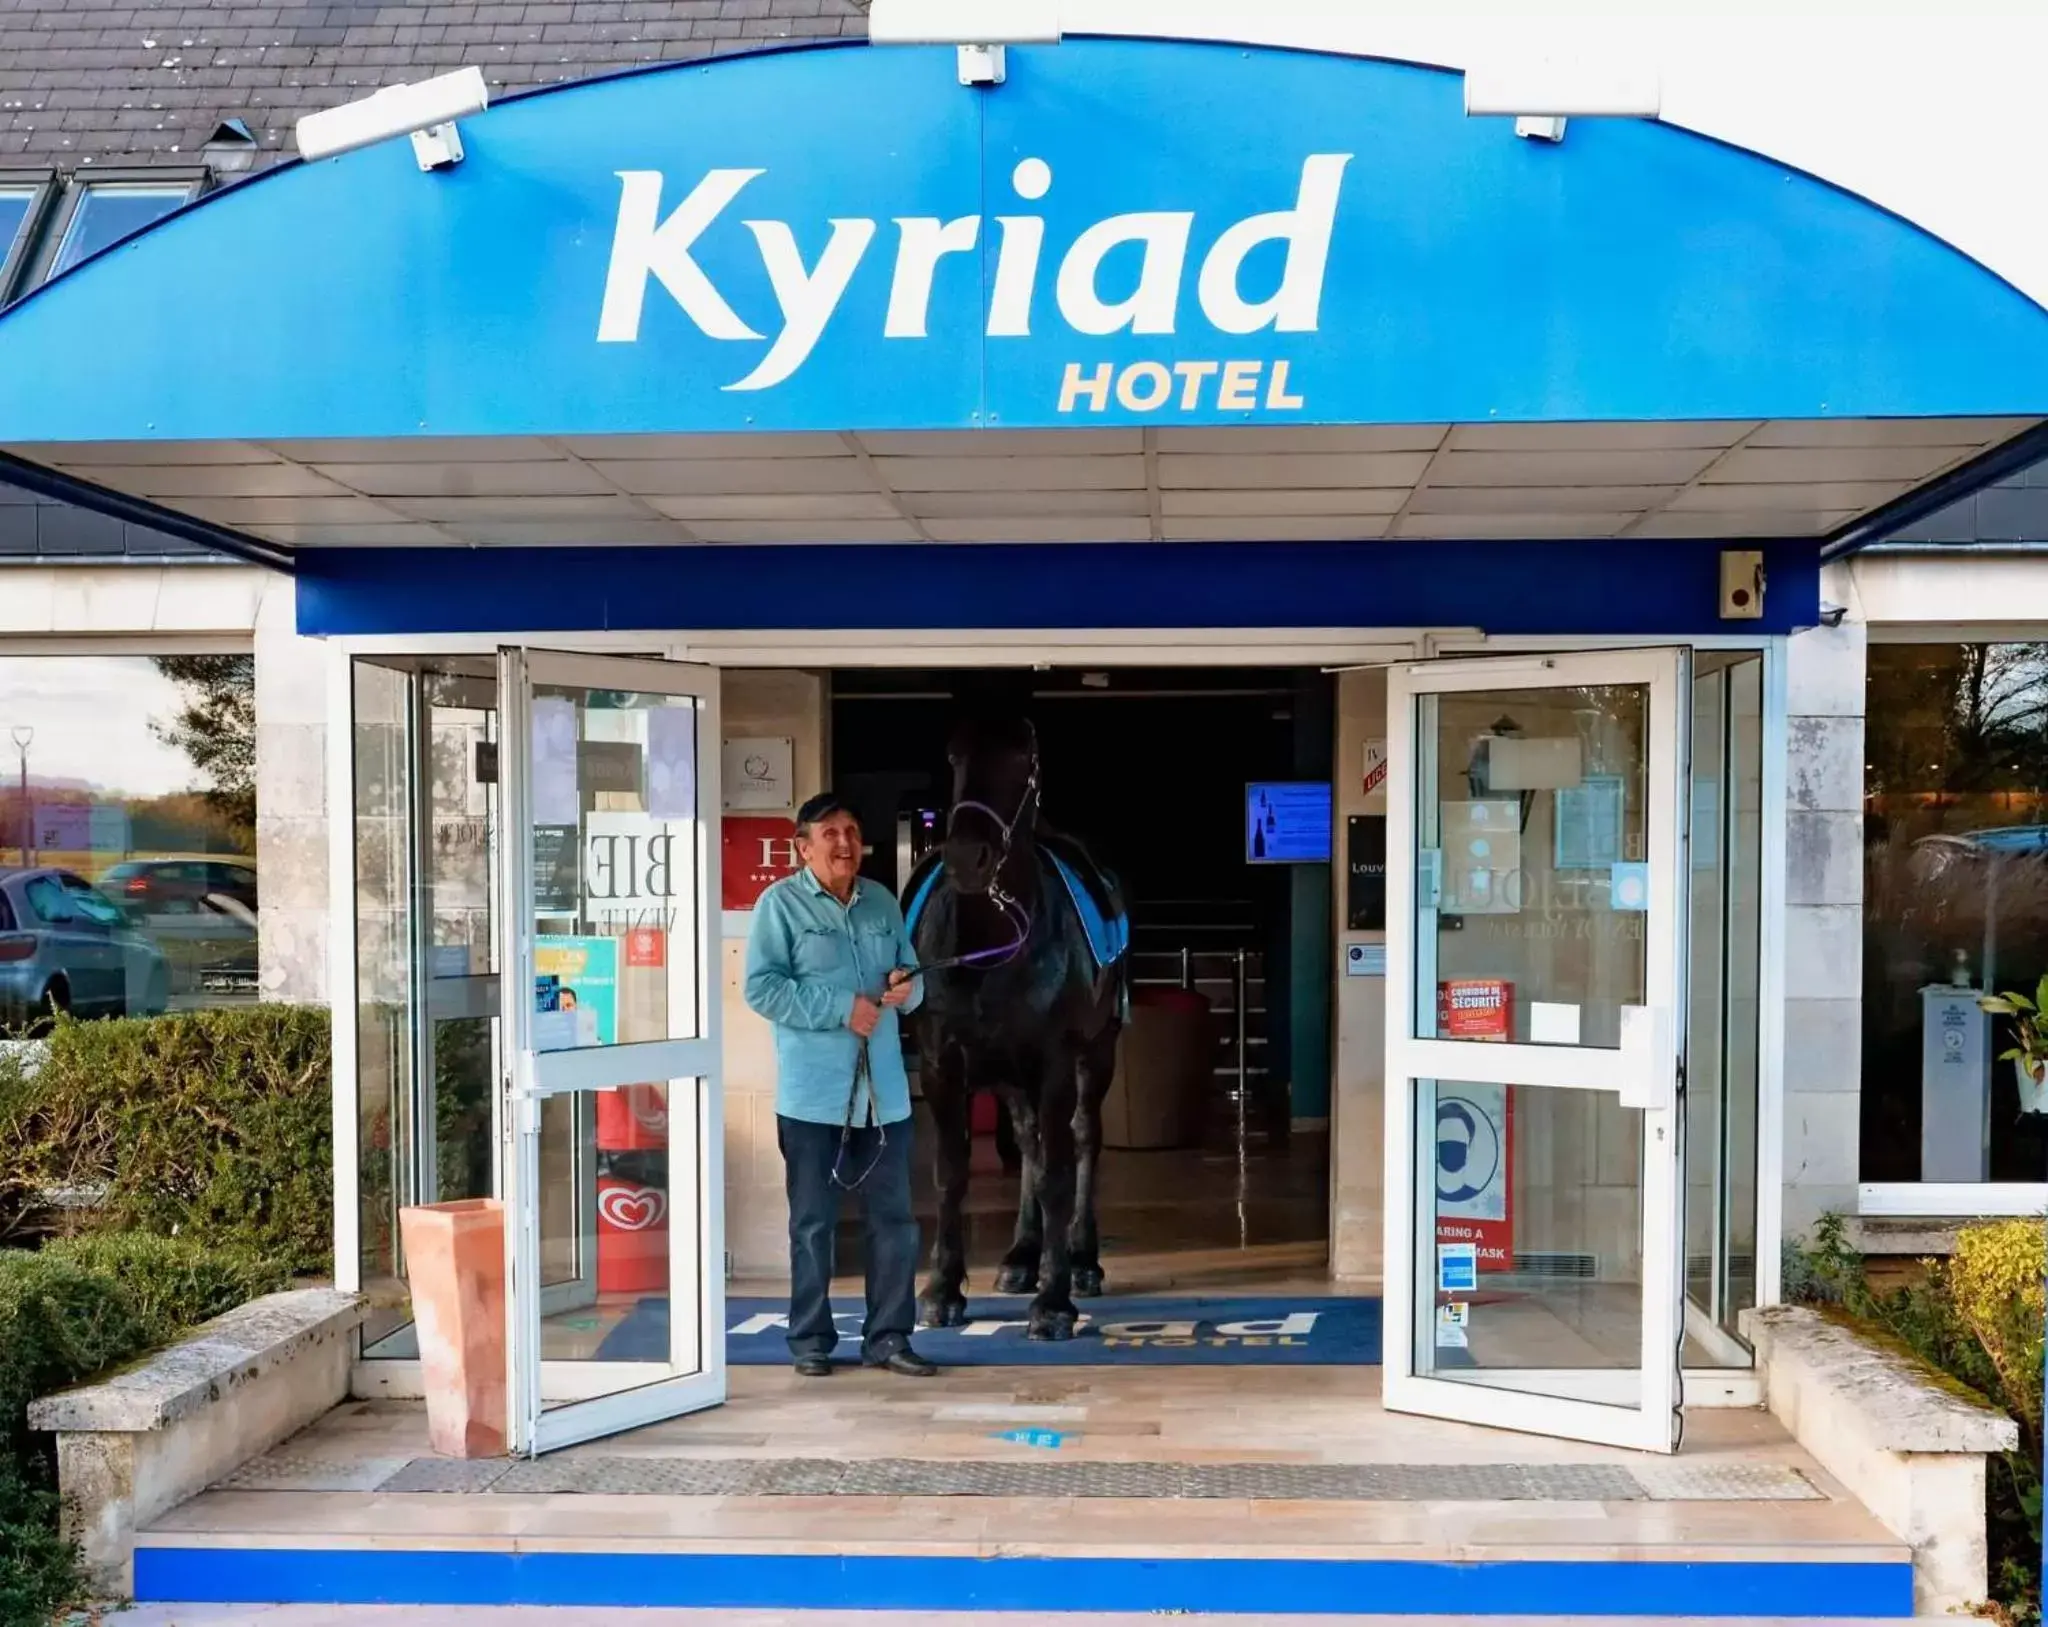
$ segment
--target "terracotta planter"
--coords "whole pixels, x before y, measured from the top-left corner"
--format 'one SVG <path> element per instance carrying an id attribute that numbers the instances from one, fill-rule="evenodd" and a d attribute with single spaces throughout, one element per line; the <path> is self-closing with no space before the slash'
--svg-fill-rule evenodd
<path id="1" fill-rule="evenodd" d="M 436 1454 L 461 1458 L 495 1457 L 506 1451 L 507 1383 L 505 1284 L 505 1217 L 499 1200 L 477 1199 L 401 1209 L 400 1223 L 426 1395 L 430 1442 Z"/>

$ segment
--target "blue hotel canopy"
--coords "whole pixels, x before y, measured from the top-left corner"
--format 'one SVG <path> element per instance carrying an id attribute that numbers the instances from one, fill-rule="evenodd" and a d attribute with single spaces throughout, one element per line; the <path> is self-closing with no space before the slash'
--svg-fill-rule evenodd
<path id="1" fill-rule="evenodd" d="M 844 624 L 844 599 L 812 602 L 794 545 L 849 546 L 902 587 L 873 625 L 1460 625 L 1507 629 L 1684 631 L 1715 619 L 1714 560 L 1731 540 L 1767 547 L 1773 627 L 1811 620 L 1822 550 L 1988 472 L 2032 442 L 2048 406 L 2048 310 L 1914 225 L 1784 165 L 1649 121 L 1572 121 L 1560 143 L 1517 138 L 1512 121 L 1465 117 L 1457 75 L 1374 60 L 1209 44 L 1086 39 L 1010 52 L 1005 84 L 962 88 L 949 51 L 845 45 L 662 68 L 517 97 L 463 124 L 464 160 L 425 174 L 403 140 L 281 170 L 217 193 L 51 283 L 0 318 L 0 439 L 25 477 L 104 505 L 154 505 L 297 569 L 306 630 Z"/>

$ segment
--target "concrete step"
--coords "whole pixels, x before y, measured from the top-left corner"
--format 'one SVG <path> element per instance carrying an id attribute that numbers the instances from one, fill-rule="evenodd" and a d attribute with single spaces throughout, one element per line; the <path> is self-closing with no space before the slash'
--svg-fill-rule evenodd
<path id="1" fill-rule="evenodd" d="M 567 1607 L 402 1607 L 155 1604 L 136 1606 L 117 1617 L 121 1627 L 1021 1627 L 1022 1623 L 1049 1622 L 1064 1627 L 1155 1627 L 1172 1616 L 1164 1613 L 928 1612 L 808 1610 L 636 1610 L 624 1617 L 617 1611 Z M 1858 1627 L 1870 1618 L 1602 1617 L 1602 1627 L 1722 1627 L 1805 1627 L 1826 1619 L 1834 1627 Z M 1398 1618 L 1408 1627 L 1578 1627 L 1588 1618 L 1556 1615 L 1540 1617 L 1413 1616 Z M 1188 1618 L 1218 1627 L 1299 1627 L 1300 1615 L 1204 1615 Z M 1385 1627 L 1388 1616 L 1324 1615 L 1312 1619 L 1332 1626 Z"/>
<path id="2" fill-rule="evenodd" d="M 629 1608 L 652 1607 L 720 1605 L 728 1622 L 749 1610 L 915 1611 L 922 1620 L 952 1607 L 1071 1621 L 1085 1611 L 1343 1617 L 1364 1600 L 1405 1620 L 1458 1611 L 1495 1620 L 1541 1614 L 1607 1618 L 1720 1610 L 1726 1616 L 1911 1616 L 1910 1555 L 1854 1510 L 1830 1503 L 1402 1502 L 883 1496 L 686 1496 L 600 1493 L 292 1492 L 223 1489 L 207 1493 L 138 1534 L 134 1586 L 138 1600 L 446 1607 L 481 1604 Z"/>

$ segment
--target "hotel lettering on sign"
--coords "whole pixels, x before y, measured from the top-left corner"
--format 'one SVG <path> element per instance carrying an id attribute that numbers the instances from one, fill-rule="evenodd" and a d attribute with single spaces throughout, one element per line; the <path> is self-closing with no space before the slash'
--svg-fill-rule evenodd
<path id="1" fill-rule="evenodd" d="M 712 168 L 677 199 L 660 170 L 620 170 L 620 195 L 596 336 L 603 345 L 638 342 L 651 288 L 658 288 L 707 339 L 765 347 L 723 391 L 769 391 L 796 376 L 835 321 L 856 277 L 888 275 L 883 340 L 915 343 L 932 338 L 934 279 L 947 256 L 980 256 L 986 265 L 981 329 L 989 341 L 1029 339 L 1044 287 L 1078 354 L 1064 366 L 1054 407 L 1061 415 L 1085 417 L 1117 406 L 1130 413 L 1293 412 L 1306 407 L 1285 359 L 1258 354 L 1258 334 L 1315 334 L 1348 153 L 1322 153 L 1303 159 L 1293 200 L 1200 233 L 1192 208 L 1115 213 L 1088 225 L 1064 245 L 1048 245 L 1045 219 L 1027 207 L 1046 198 L 1056 184 L 1052 166 L 1040 157 L 1023 157 L 1006 178 L 1011 196 L 994 216 L 832 217 L 814 258 L 807 261 L 799 240 L 818 241 L 818 224 L 744 217 L 778 315 L 772 335 L 748 322 L 698 258 L 700 244 L 766 169 Z M 1085 340 L 1116 335 L 1157 336 L 1160 356 L 1118 363 L 1085 355 Z M 1275 250 L 1248 276 L 1246 263 L 1268 246 Z M 1215 347 L 1210 355 L 1185 353 L 1206 341 Z"/>

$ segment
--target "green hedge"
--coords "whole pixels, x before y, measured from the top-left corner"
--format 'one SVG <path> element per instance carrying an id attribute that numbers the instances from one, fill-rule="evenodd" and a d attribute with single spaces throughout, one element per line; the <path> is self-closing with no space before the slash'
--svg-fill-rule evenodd
<path id="1" fill-rule="evenodd" d="M 290 1288 L 294 1273 L 283 1261 L 239 1248 L 208 1246 L 186 1238 L 167 1238 L 144 1233 L 91 1233 L 50 1243 L 35 1258 L 114 1284 L 134 1321 L 141 1349 L 154 1349 L 173 1342 L 189 1328 L 263 1296 Z"/>
<path id="2" fill-rule="evenodd" d="M 1935 1368 L 2006 1410 L 2020 1426 L 2021 1447 L 1988 1464 L 1986 1517 L 1993 1600 L 2009 1622 L 2028 1627 L 2041 1623 L 2041 1543 L 2043 1500 L 2043 1361 L 2044 1275 L 2048 1275 L 2048 1245 L 2039 1219 L 1987 1222 L 1960 1228 L 1951 1258 L 1924 1261 L 1921 1279 L 1905 1286 L 1874 1288 L 1839 1216 L 1821 1220 L 1812 1249 L 1787 1248 L 1784 1297 L 1824 1306 L 1895 1340 Z"/>
<path id="3" fill-rule="evenodd" d="M 185 1330 L 263 1294 L 288 1287 L 292 1275 L 285 1263 L 237 1250 L 210 1249 L 194 1240 L 106 1232 L 51 1244 L 40 1251 L 0 1250 L 0 1627 L 39 1627 L 78 1592 L 76 1554 L 59 1538 L 55 1472 L 49 1441 L 28 1431 L 25 1409 L 34 1398 L 92 1378 L 173 1341 Z"/>
<path id="4" fill-rule="evenodd" d="M 94 1231 L 135 1231 L 189 1238 L 283 1261 L 301 1273 L 326 1273 L 332 1262 L 332 1187 L 330 1014 L 323 1008 L 258 1005 L 131 1020 L 59 1023 L 38 1066 L 16 1054 L 0 1060 L 0 1240 L 25 1237 L 47 1222 L 50 1192 L 99 1193 L 95 1207 L 65 1210 L 66 1222 Z"/>

